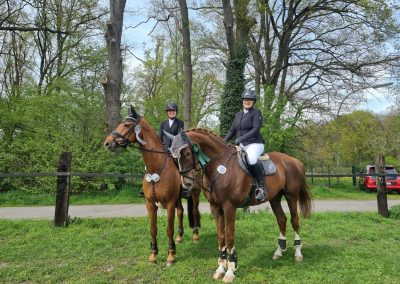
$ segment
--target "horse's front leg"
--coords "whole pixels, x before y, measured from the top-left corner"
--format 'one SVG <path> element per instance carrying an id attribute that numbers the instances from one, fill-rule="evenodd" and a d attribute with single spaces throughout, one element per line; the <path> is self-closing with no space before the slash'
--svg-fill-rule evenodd
<path id="1" fill-rule="evenodd" d="M 218 267 L 215 272 L 213 276 L 214 279 L 221 279 L 223 278 L 225 274 L 225 270 L 227 266 L 227 250 L 225 244 L 225 222 L 222 208 L 215 205 L 210 204 L 210 208 L 215 220 L 217 229 L 217 235 L 219 246 L 219 250 Z"/>
<path id="2" fill-rule="evenodd" d="M 227 270 L 223 278 L 223 282 L 233 282 L 238 265 L 237 262 L 237 257 L 235 248 L 234 244 L 235 232 L 236 208 L 231 205 L 225 205 L 223 211 L 224 209 L 225 231 L 225 237 L 227 252 Z"/>
<path id="3" fill-rule="evenodd" d="M 167 233 L 169 246 L 168 248 L 167 267 L 169 267 L 173 265 L 175 261 L 175 257 L 176 249 L 174 238 L 174 229 L 175 209 L 175 203 L 170 201 L 167 205 Z"/>
<path id="4" fill-rule="evenodd" d="M 176 211 L 178 219 L 178 234 L 176 238 L 176 242 L 179 243 L 183 240 L 182 239 L 184 233 L 183 222 L 184 210 L 182 205 L 181 198 L 178 198 L 177 202 L 176 203 Z"/>
<path id="5" fill-rule="evenodd" d="M 158 208 L 153 201 L 146 199 L 146 205 L 150 221 L 150 225 L 151 243 L 151 253 L 149 257 L 148 258 L 149 262 L 154 263 L 156 262 L 156 257 L 158 253 L 157 238 L 157 212 Z"/>

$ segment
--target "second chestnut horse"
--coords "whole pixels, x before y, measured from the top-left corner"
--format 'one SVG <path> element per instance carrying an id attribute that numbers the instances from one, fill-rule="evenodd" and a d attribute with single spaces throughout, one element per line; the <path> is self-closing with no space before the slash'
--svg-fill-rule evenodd
<path id="1" fill-rule="evenodd" d="M 194 179 L 194 173 L 201 171 L 205 174 L 204 193 L 209 202 L 217 227 L 217 236 L 219 244 L 220 255 L 218 261 L 219 265 L 214 274 L 214 279 L 221 279 L 225 282 L 230 282 L 234 280 L 237 267 L 237 257 L 234 244 L 235 236 L 235 221 L 237 208 L 248 205 L 256 205 L 261 203 L 254 198 L 254 188 L 252 184 L 252 177 L 245 172 L 239 165 L 237 157 L 238 149 L 231 145 L 226 144 L 224 140 L 209 130 L 203 129 L 191 129 L 174 136 L 169 136 L 173 141 L 170 149 L 171 153 L 178 163 L 180 172 L 182 176 L 182 183 L 185 188 L 192 188 Z M 306 217 L 310 215 L 312 205 L 310 192 L 306 183 L 303 165 L 300 161 L 283 153 L 273 152 L 267 154 L 276 166 L 276 173 L 265 177 L 265 182 L 268 193 L 268 200 L 275 215 L 280 231 L 277 248 L 272 259 L 279 259 L 286 248 L 286 216 L 281 205 L 283 195 L 287 201 L 291 217 L 291 222 L 294 232 L 295 261 L 302 261 L 303 257 L 301 253 L 301 242 L 299 234 L 299 227 L 298 204 L 302 215 Z M 207 163 L 201 162 L 207 156 Z"/>

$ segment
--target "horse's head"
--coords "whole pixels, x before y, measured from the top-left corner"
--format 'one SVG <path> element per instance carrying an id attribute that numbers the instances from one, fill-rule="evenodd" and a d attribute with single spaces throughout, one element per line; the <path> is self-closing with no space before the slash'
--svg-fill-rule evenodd
<path id="1" fill-rule="evenodd" d="M 136 142 L 143 145 L 147 143 L 139 137 L 141 131 L 141 127 L 139 123 L 141 118 L 136 112 L 132 105 L 130 106 L 129 113 L 125 120 L 120 123 L 114 131 L 112 131 L 110 135 L 105 139 L 104 146 L 106 149 L 113 151 L 121 147 L 125 148 L 131 144 L 133 144 Z"/>
<path id="2" fill-rule="evenodd" d="M 187 136 L 185 131 L 181 131 L 178 135 L 174 136 L 168 133 L 165 134 L 172 140 L 170 151 L 172 156 L 177 162 L 179 170 L 181 176 L 182 186 L 186 189 L 192 189 L 194 183 L 196 172 L 196 164 L 198 163 L 198 159 L 194 152 L 192 143 L 190 138 Z"/>

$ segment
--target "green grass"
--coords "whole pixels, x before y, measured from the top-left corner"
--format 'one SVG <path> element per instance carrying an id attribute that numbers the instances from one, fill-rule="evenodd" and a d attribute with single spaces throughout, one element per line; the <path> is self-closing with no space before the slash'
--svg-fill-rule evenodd
<path id="1" fill-rule="evenodd" d="M 159 217 L 159 252 L 157 264 L 148 264 L 147 259 L 150 252 L 148 226 L 148 218 L 88 219 L 76 219 L 68 228 L 56 228 L 48 221 L 10 221 L 0 220 L 0 283 L 223 283 L 212 279 L 212 275 L 217 266 L 218 253 L 214 220 L 207 213 L 203 217 L 199 243 L 193 243 L 188 229 L 182 243 L 177 245 L 176 264 L 168 269 L 165 264 L 167 248 L 165 232 L 166 217 Z M 301 219 L 301 231 L 304 261 L 300 263 L 294 262 L 293 237 L 292 230 L 288 227 L 288 248 L 282 259 L 273 262 L 271 258 L 276 247 L 278 228 L 273 214 L 269 212 L 253 213 L 245 213 L 239 209 L 236 226 L 236 245 L 239 267 L 235 283 L 398 283 L 398 262 L 400 258 L 400 220 L 380 217 L 377 213 L 316 213 L 309 219 Z"/>
<path id="2" fill-rule="evenodd" d="M 139 187 L 123 186 L 121 190 L 117 191 L 116 190 L 110 191 L 82 193 L 70 194 L 70 204 L 75 205 L 111 204 L 121 204 L 140 203 L 144 203 L 144 199 L 138 196 Z M 55 205 L 55 194 L 49 194 L 33 193 L 17 190 L 0 193 L 0 206 L 4 207 L 7 206 L 36 206 Z"/>

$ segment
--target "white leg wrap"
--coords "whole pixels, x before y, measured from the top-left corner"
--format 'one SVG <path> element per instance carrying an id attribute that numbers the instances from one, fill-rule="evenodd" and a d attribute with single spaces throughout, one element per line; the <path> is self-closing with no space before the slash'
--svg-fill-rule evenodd
<path id="1" fill-rule="evenodd" d="M 274 256 L 282 257 L 283 254 L 281 253 L 283 252 L 279 245 L 278 245 L 276 250 L 274 254 Z"/>
<path id="2" fill-rule="evenodd" d="M 235 278 L 234 272 L 233 270 L 229 268 L 227 272 L 226 272 L 224 277 L 223 280 L 225 282 L 232 282 Z"/>
<path id="3" fill-rule="evenodd" d="M 226 261 L 222 262 L 221 262 L 218 267 L 216 271 L 216 273 L 223 274 L 225 274 Z"/>
<path id="4" fill-rule="evenodd" d="M 301 250 L 301 245 L 298 245 L 294 247 L 295 249 L 295 256 L 298 257 L 296 256 L 302 257 Z"/>
<path id="5" fill-rule="evenodd" d="M 294 233 L 294 238 L 295 242 L 298 241 L 299 241 L 300 244 L 299 245 L 295 245 L 294 247 L 295 251 L 295 257 L 296 261 L 302 261 L 303 259 L 303 257 L 301 251 L 302 246 L 301 241 L 299 236 L 295 231 Z"/>

